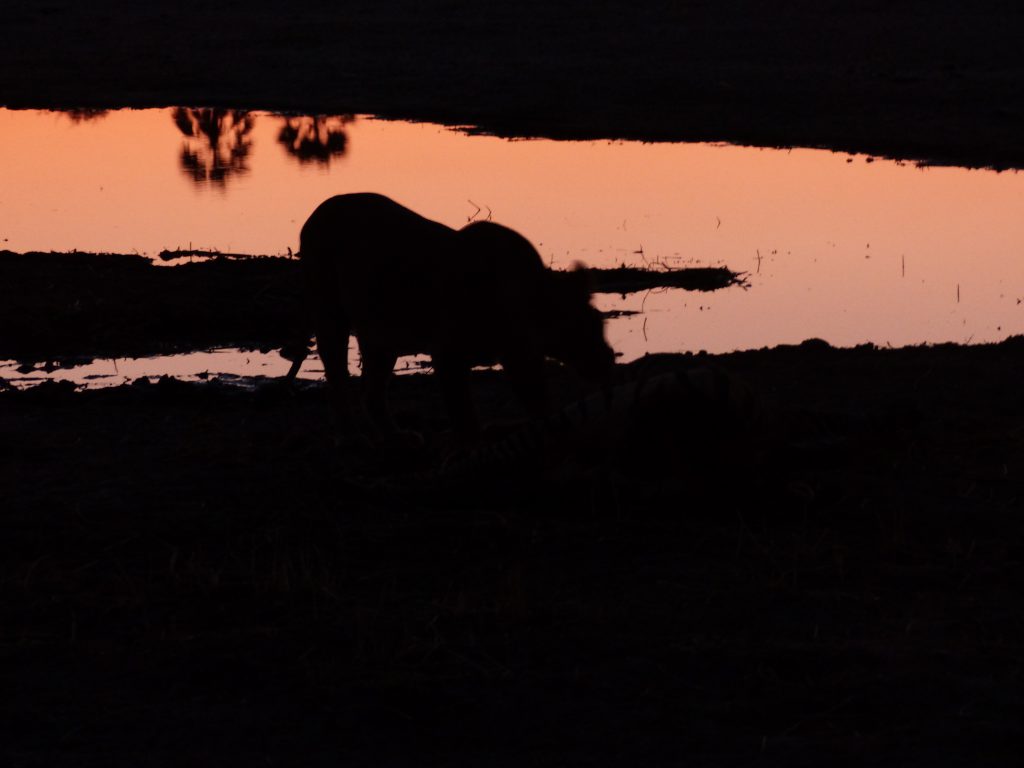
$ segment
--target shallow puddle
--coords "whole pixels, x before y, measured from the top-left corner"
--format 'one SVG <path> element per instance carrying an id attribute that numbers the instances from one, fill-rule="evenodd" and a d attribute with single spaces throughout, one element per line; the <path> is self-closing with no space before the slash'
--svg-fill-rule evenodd
<path id="1" fill-rule="evenodd" d="M 163 355 L 141 358 L 99 359 L 77 363 L 68 361 L 58 368 L 51 365 L 21 366 L 12 361 L 0 361 L 0 378 L 19 388 L 33 385 L 46 381 L 69 381 L 91 388 L 115 386 L 133 382 L 143 378 L 154 379 L 166 375 L 185 380 L 207 380 L 211 378 L 240 379 L 259 376 L 274 377 L 284 376 L 290 364 L 275 353 L 264 353 L 231 349 L 219 349 L 185 354 Z M 323 375 L 318 360 L 312 360 L 304 366 L 303 376 Z"/>
<path id="2" fill-rule="evenodd" d="M 0 386 L 4 383 L 19 389 L 29 387 L 48 381 L 58 382 L 69 381 L 81 387 L 93 389 L 131 384 L 141 379 L 155 381 L 165 375 L 185 381 L 206 381 L 217 379 L 250 388 L 258 379 L 278 379 L 284 377 L 291 364 L 276 352 L 224 348 L 181 354 L 160 355 L 138 358 L 101 358 L 83 361 L 70 360 L 55 364 L 22 365 L 13 360 L 0 361 Z M 420 355 L 401 358 L 395 367 L 397 376 L 430 370 L 429 357 Z M 323 377 L 323 366 L 314 351 L 303 365 L 298 375 L 299 380 L 315 380 Z M 351 367 L 355 375 L 359 374 L 358 348 L 353 344 Z"/>
<path id="3" fill-rule="evenodd" d="M 136 252 L 154 257 L 164 249 L 187 248 L 266 254 L 296 250 L 299 227 L 316 205 L 331 194 L 375 190 L 452 227 L 486 216 L 523 232 L 555 269 L 579 260 L 595 265 L 723 265 L 747 272 L 749 285 L 704 294 L 672 290 L 595 298 L 601 308 L 641 311 L 609 321 L 608 338 L 627 360 L 648 352 L 694 350 L 719 352 L 823 338 L 835 345 L 997 341 L 1024 330 L 1024 176 L 1014 173 L 910 165 L 814 150 L 777 150 L 714 145 L 508 140 L 462 133 L 434 125 L 346 117 L 310 118 L 235 111 L 163 109 L 67 113 L 0 110 L 0 247 L 16 251 L 57 250 Z M 189 368 L 201 373 L 205 357 Z"/>

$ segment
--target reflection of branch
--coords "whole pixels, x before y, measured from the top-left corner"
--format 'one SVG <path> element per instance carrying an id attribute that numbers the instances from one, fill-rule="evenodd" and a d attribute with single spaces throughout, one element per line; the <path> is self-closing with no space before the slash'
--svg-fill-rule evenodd
<path id="1" fill-rule="evenodd" d="M 472 223 L 482 211 L 481 207 L 471 200 L 466 200 L 477 209 L 471 216 L 467 217 L 468 222 Z M 492 211 L 490 207 L 485 205 L 487 212 L 487 216 L 482 220 L 487 221 L 492 221 Z"/>
<path id="2" fill-rule="evenodd" d="M 352 115 L 330 116 L 312 116 L 284 117 L 282 126 L 278 135 L 278 141 L 285 147 L 286 151 L 301 163 L 314 162 L 326 165 L 336 156 L 342 156 L 347 152 L 348 140 L 345 126 L 354 120 Z"/>
<path id="3" fill-rule="evenodd" d="M 244 110 L 177 108 L 172 111 L 172 119 L 185 138 L 180 157 L 182 169 L 197 183 L 210 182 L 223 185 L 229 176 L 248 173 L 247 159 L 251 146 L 250 134 L 256 119 Z"/>
<path id="4" fill-rule="evenodd" d="M 172 118 L 181 133 L 187 137 L 193 137 L 198 135 L 198 124 L 193 120 L 192 110 L 184 108 L 176 108 L 172 114 Z"/>

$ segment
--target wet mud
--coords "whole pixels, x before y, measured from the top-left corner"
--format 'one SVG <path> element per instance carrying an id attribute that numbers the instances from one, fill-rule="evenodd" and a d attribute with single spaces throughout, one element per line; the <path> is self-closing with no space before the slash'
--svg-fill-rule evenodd
<path id="1" fill-rule="evenodd" d="M 908 765 L 947 764 L 1007 751 L 1019 738 L 1022 541 L 1020 500 L 1024 495 L 1024 403 L 1019 396 L 1024 342 L 1018 337 L 996 346 L 836 350 L 821 342 L 722 356 L 662 355 L 631 364 L 634 371 L 711 366 L 743 382 L 756 399 L 747 425 L 711 414 L 679 425 L 670 441 L 627 444 L 479 485 L 438 484 L 434 471 L 446 450 L 444 410 L 430 375 L 398 377 L 391 395 L 398 422 L 427 436 L 426 448 L 404 458 L 334 447 L 322 385 L 237 387 L 166 380 L 82 393 L 60 384 L 0 392 L 2 680 L 0 743 L 10 765 L 73 765 L 288 762 L 299 756 L 358 764 L 606 764 L 811 765 L 824 759 Z M 506 432 L 523 418 L 499 373 L 478 372 L 473 388 L 488 422 Z M 580 383 L 552 366 L 549 385 L 561 403 L 580 397 Z"/>
<path id="2" fill-rule="evenodd" d="M 0 253 L 0 322 L 5 331 L 0 337 L 0 357 L 28 362 L 70 358 L 150 355 L 231 345 L 270 349 L 295 341 L 302 319 L 299 300 L 301 283 L 297 262 L 281 258 L 238 260 L 224 259 L 200 260 L 173 267 L 160 268 L 141 256 L 107 254 Z"/>

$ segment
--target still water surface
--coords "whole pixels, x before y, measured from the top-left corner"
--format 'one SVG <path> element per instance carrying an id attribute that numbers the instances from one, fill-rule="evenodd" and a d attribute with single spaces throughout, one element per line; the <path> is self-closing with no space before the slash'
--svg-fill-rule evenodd
<path id="1" fill-rule="evenodd" d="M 456 227 L 488 216 L 525 234 L 555 269 L 579 260 L 594 266 L 661 264 L 669 266 L 722 265 L 748 273 L 749 287 L 699 294 L 675 290 L 595 299 L 602 309 L 644 310 L 609 322 L 609 341 L 629 359 L 650 351 L 708 350 L 712 353 L 823 338 L 835 345 L 996 341 L 1024 331 L 1024 181 L 1020 174 L 950 168 L 929 168 L 807 149 L 781 150 L 699 144 L 509 140 L 463 133 L 438 126 L 350 117 L 288 117 L 256 112 L 179 109 L 65 113 L 0 110 L 0 247 L 16 251 L 63 250 L 134 252 L 154 256 L 163 249 L 194 248 L 265 254 L 296 250 L 299 227 L 316 205 L 330 195 L 358 191 L 380 191 L 428 217 Z"/>

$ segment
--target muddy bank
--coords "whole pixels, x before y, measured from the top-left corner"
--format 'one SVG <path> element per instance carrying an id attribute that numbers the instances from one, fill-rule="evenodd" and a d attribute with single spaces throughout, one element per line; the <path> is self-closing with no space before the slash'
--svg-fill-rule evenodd
<path id="1" fill-rule="evenodd" d="M 300 277 L 296 262 L 287 259 L 209 260 L 160 269 L 143 257 L 111 254 L 16 254 L 0 251 L 0 321 L 5 329 L 0 338 L 0 357 L 25 361 L 40 361 L 63 357 L 137 356 L 202 349 L 226 344 L 271 349 L 295 340 L 300 321 Z"/>
<path id="2" fill-rule="evenodd" d="M 285 258 L 225 258 L 201 259 L 171 267 L 157 267 L 143 257 L 127 255 L 71 253 L 0 253 L 0 358 L 31 362 L 71 358 L 138 356 L 230 346 L 275 350 L 302 337 L 304 319 L 298 261 Z M 625 294 L 660 286 L 709 291 L 742 283 L 741 275 L 724 268 L 692 268 L 677 270 L 646 270 L 621 268 L 590 271 L 594 291 Z"/>
<path id="3" fill-rule="evenodd" d="M 297 11 L 263 0 L 237 5 L 181 2 L 173 10 L 106 0 L 87 5 L 55 0 L 42 7 L 8 4 L 0 13 L 0 104 L 28 107 L 94 107 L 212 105 L 340 114 L 354 112 L 466 125 L 509 136 L 727 141 L 752 144 L 813 146 L 963 164 L 1021 168 L 1024 163 L 1019 137 L 1024 114 L 1024 64 L 1015 51 L 1024 30 L 1024 10 L 1011 3 L 994 0 L 967 5 L 951 0 L 914 0 L 893 5 L 862 0 L 801 0 L 780 5 L 749 0 L 673 3 L 516 2 L 511 4 L 462 0 L 428 4 L 404 1 L 306 3 Z"/>
<path id="4" fill-rule="evenodd" d="M 1020 734 L 1021 579 L 1024 549 L 1019 500 L 1024 496 L 1024 404 L 1019 395 L 1023 346 L 1019 337 L 997 346 L 835 350 L 821 343 L 717 357 L 664 356 L 643 366 L 715 365 L 748 383 L 764 418 L 750 429 L 713 419 L 682 425 L 677 440 L 657 447 L 633 445 L 465 491 L 428 482 L 446 424 L 431 376 L 404 376 L 393 385 L 399 421 L 428 435 L 427 453 L 401 466 L 333 449 L 321 389 L 239 391 L 223 385 L 167 382 L 80 393 L 58 386 L 0 394 L 0 507 L 5 534 L 0 540 L 0 673 L 7 695 L 0 706 L 0 752 L 11 765 L 155 765 L 292 761 L 296 754 L 358 764 L 611 764 L 812 765 L 826 759 L 901 765 L 945 764 L 1010 753 Z M 490 420 L 515 421 L 518 412 L 497 374 L 475 375 L 476 393 Z M 577 384 L 553 368 L 551 386 L 562 400 L 578 396 Z"/>

